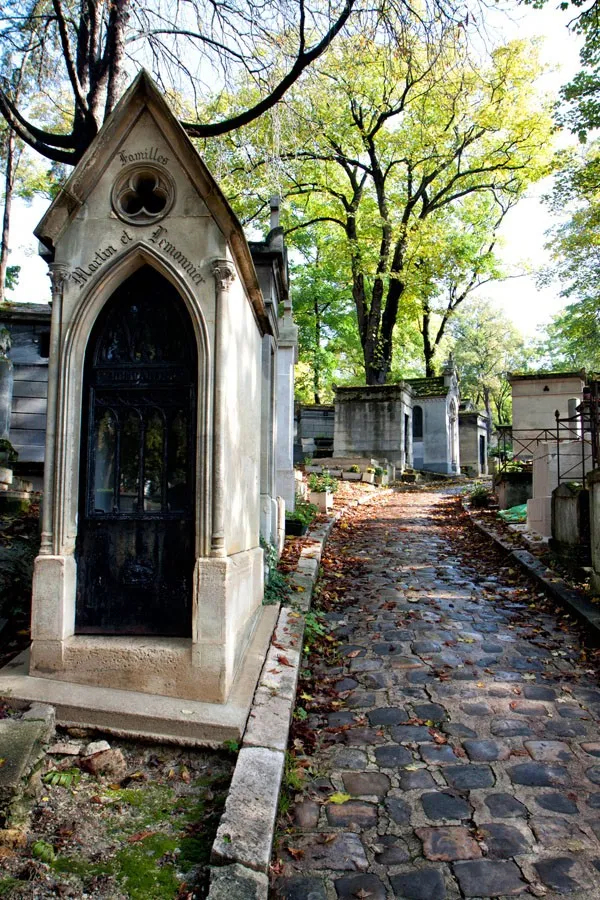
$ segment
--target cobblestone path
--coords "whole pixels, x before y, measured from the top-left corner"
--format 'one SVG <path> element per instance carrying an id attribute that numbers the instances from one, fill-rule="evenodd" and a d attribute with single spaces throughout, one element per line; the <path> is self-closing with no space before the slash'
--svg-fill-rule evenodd
<path id="1" fill-rule="evenodd" d="M 555 616 L 533 607 L 536 590 L 500 564 L 483 575 L 478 560 L 483 545 L 475 536 L 462 544 L 448 541 L 447 512 L 453 500 L 436 493 L 395 494 L 387 505 L 361 513 L 362 523 L 349 540 L 338 527 L 332 538 L 334 554 L 359 556 L 364 565 L 340 604 L 328 617 L 340 642 L 343 667 L 322 667 L 321 681 L 333 685 L 345 704 L 313 725 L 323 737 L 312 760 L 313 781 L 289 814 L 292 823 L 277 846 L 273 895 L 280 900 L 346 900 L 402 897 L 422 900 L 524 896 L 600 898 L 600 691 L 595 673 L 588 669 L 576 633 L 561 629 Z"/>

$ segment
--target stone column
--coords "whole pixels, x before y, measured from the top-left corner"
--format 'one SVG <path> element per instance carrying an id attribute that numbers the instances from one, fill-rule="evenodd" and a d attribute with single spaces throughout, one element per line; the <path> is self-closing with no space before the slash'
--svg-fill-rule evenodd
<path id="1" fill-rule="evenodd" d="M 225 475 L 224 448 L 224 425 L 226 418 L 225 376 L 227 321 L 227 300 L 230 287 L 235 277 L 235 268 L 228 259 L 217 259 L 212 262 L 212 273 L 215 279 L 216 290 L 215 297 L 215 352 L 214 379 L 212 469 L 212 520 L 210 554 L 213 557 L 226 557 L 225 539 L 224 482 Z"/>
<path id="2" fill-rule="evenodd" d="M 75 632 L 76 565 L 72 549 L 66 553 L 62 545 L 61 523 L 64 501 L 63 492 L 66 476 L 67 461 L 61 459 L 62 431 L 61 387 L 62 321 L 63 288 L 67 277 L 67 268 L 59 264 L 49 264 L 52 287 L 52 309 L 49 365 L 46 444 L 44 474 L 44 491 L 42 509 L 42 531 L 40 552 L 35 561 L 32 588 L 32 601 L 30 667 L 30 674 L 59 672 L 63 669 L 65 643 Z"/>
<path id="3" fill-rule="evenodd" d="M 277 537 L 277 511 L 274 492 L 274 461 L 275 451 L 274 406 L 275 356 L 273 338 L 269 335 L 264 335 L 262 341 L 261 366 L 261 411 L 260 430 L 261 434 L 260 463 L 260 534 L 269 543 L 276 543 Z"/>
<path id="4" fill-rule="evenodd" d="M 291 310 L 285 314 L 280 324 L 280 333 L 277 352 L 276 443 L 276 493 L 284 499 L 286 509 L 293 510 L 295 498 L 295 483 L 293 459 L 294 435 L 294 365 L 297 359 L 297 344 L 298 328 L 292 323 Z"/>
<path id="5" fill-rule="evenodd" d="M 56 502 L 55 492 L 56 480 L 58 421 L 58 404 L 60 373 L 61 332 L 62 324 L 62 306 L 64 285 L 67 277 L 67 267 L 61 264 L 49 263 L 49 272 L 52 288 L 51 317 L 51 330 L 49 354 L 46 440 L 44 474 L 44 488 L 42 510 L 42 523 L 40 555 L 50 555 L 59 552 L 54 524 L 56 520 L 55 510 Z"/>

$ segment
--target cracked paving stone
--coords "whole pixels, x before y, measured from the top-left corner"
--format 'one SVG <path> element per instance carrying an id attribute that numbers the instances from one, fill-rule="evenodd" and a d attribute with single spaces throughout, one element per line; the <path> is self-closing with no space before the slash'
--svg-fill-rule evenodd
<path id="1" fill-rule="evenodd" d="M 373 706 L 376 702 L 376 696 L 374 692 L 370 692 L 354 691 L 345 701 L 346 707 L 350 709 L 364 709 Z"/>
<path id="2" fill-rule="evenodd" d="M 512 719 L 498 719 L 492 721 L 490 728 L 491 732 L 494 736 L 502 737 L 533 736 L 531 728 L 526 724 L 520 720 Z"/>
<path id="3" fill-rule="evenodd" d="M 391 819 L 397 824 L 410 824 L 411 812 L 410 806 L 403 799 L 388 797 L 385 801 L 385 807 Z"/>
<path id="4" fill-rule="evenodd" d="M 397 656 L 390 661 L 395 670 L 417 670 L 423 668 L 424 664 L 421 660 L 415 657 Z"/>
<path id="5" fill-rule="evenodd" d="M 458 860 L 475 859 L 482 857 L 481 849 L 465 826 L 448 826 L 426 827 L 414 829 L 416 834 L 423 843 L 423 854 L 428 860 L 449 862 Z"/>
<path id="6" fill-rule="evenodd" d="M 513 783 L 532 787 L 545 787 L 568 784 L 570 780 L 569 775 L 566 768 L 563 766 L 534 762 L 515 765 L 507 770 L 510 778 Z"/>
<path id="7" fill-rule="evenodd" d="M 478 762 L 486 762 L 507 759 L 510 755 L 510 748 L 491 740 L 464 740 L 463 746 L 470 760 Z"/>
<path id="8" fill-rule="evenodd" d="M 489 704 L 482 702 L 467 702 L 462 704 L 461 705 L 461 709 L 466 715 L 478 717 L 491 715 L 493 711 Z"/>
<path id="9" fill-rule="evenodd" d="M 436 783 L 431 774 L 425 768 L 414 771 L 406 771 L 400 774 L 400 785 L 401 789 L 406 791 L 425 788 L 434 787 Z"/>
<path id="10" fill-rule="evenodd" d="M 348 724 L 352 724 L 356 721 L 354 712 L 346 711 L 342 710 L 329 714 L 327 718 L 327 723 L 328 727 L 335 727 Z"/>
<path id="11" fill-rule="evenodd" d="M 579 812 L 577 805 L 565 795 L 560 793 L 549 793 L 536 796 L 535 801 L 537 805 L 544 809 L 554 812 L 571 815 Z"/>
<path id="12" fill-rule="evenodd" d="M 383 865 L 398 865 L 409 860 L 410 856 L 406 844 L 402 839 L 392 835 L 378 836 L 376 843 L 373 847 L 376 855 L 375 858 L 377 863 Z"/>
<path id="13" fill-rule="evenodd" d="M 450 766 L 444 767 L 441 771 L 448 784 L 452 787 L 461 790 L 466 790 L 493 787 L 495 783 L 495 778 L 493 772 L 488 765 L 476 765 L 466 764 L 468 765 Z"/>
<path id="14" fill-rule="evenodd" d="M 554 762 L 566 762 L 574 757 L 568 745 L 563 742 L 557 741 L 524 741 L 524 747 L 532 758 L 537 761 Z"/>
<path id="15" fill-rule="evenodd" d="M 368 875 L 346 876 L 335 880 L 334 885 L 339 900 L 356 900 L 357 897 L 367 897 L 371 900 L 386 900 L 386 891 L 385 887 L 381 881 L 376 875 Z"/>
<path id="16" fill-rule="evenodd" d="M 560 857 L 543 860 L 533 864 L 536 870 L 542 883 L 553 890 L 561 894 L 566 894 L 578 890 L 582 887 L 570 874 L 575 865 L 575 860 L 567 857 Z"/>
<path id="17" fill-rule="evenodd" d="M 464 738 L 477 738 L 477 732 L 471 728 L 461 723 L 444 723 L 442 726 L 442 731 L 449 736 Z"/>
<path id="18" fill-rule="evenodd" d="M 529 824 L 537 839 L 546 849 L 553 848 L 563 849 L 567 842 L 573 842 L 575 848 L 581 849 L 590 842 L 575 822 L 555 817 L 531 818 Z"/>
<path id="19" fill-rule="evenodd" d="M 439 642 L 426 640 L 419 640 L 413 642 L 411 645 L 412 652 L 418 655 L 441 652 L 442 646 Z"/>
<path id="20" fill-rule="evenodd" d="M 428 764 L 441 765 L 456 763 L 457 757 L 452 746 L 448 744 L 436 745 L 438 744 L 424 744 L 418 749 L 423 760 Z"/>
<path id="21" fill-rule="evenodd" d="M 349 833 L 335 833 L 332 840 L 330 834 L 322 835 L 318 834 L 300 835 L 294 838 L 293 848 L 304 852 L 301 859 L 294 862 L 296 868 L 309 869 L 331 869 L 341 871 L 366 871 L 368 867 L 368 862 L 363 844 L 357 834 Z"/>
<path id="22" fill-rule="evenodd" d="M 398 743 L 413 742 L 419 743 L 428 742 L 433 742 L 433 737 L 426 726 L 400 725 L 392 728 L 390 732 L 392 739 Z"/>
<path id="23" fill-rule="evenodd" d="M 302 877 L 294 876 L 292 877 L 278 878 L 275 884 L 275 895 L 274 900 L 327 900 L 326 888 L 322 879 L 311 877 Z"/>
<path id="24" fill-rule="evenodd" d="M 552 720 L 545 725 L 545 734 L 549 737 L 563 737 L 570 738 L 588 735 L 587 727 L 580 722 L 572 720 Z"/>
<path id="25" fill-rule="evenodd" d="M 402 655 L 404 651 L 402 645 L 387 642 L 385 643 L 378 643 L 373 646 L 373 650 L 376 655 L 382 657 Z"/>
<path id="26" fill-rule="evenodd" d="M 409 872 L 390 876 L 390 880 L 395 897 L 410 900 L 445 900 L 447 894 L 444 879 L 440 870 L 432 868 L 422 868 Z"/>
<path id="27" fill-rule="evenodd" d="M 365 752 L 355 749 L 346 747 L 342 747 L 333 754 L 331 758 L 332 767 L 336 769 L 353 769 L 364 770 L 368 762 L 368 758 Z"/>
<path id="28" fill-rule="evenodd" d="M 523 881 L 519 867 L 512 861 L 480 860 L 454 863 L 453 868 L 461 889 L 465 897 L 493 897 L 518 894 L 526 890 L 528 885 Z"/>
<path id="29" fill-rule="evenodd" d="M 326 814 L 329 824 L 335 826 L 350 826 L 355 825 L 363 827 L 369 827 L 375 825 L 378 817 L 377 806 L 371 803 L 350 800 L 342 804 L 330 804 L 326 806 Z"/>
<path id="30" fill-rule="evenodd" d="M 293 817 L 294 823 L 297 827 L 304 829 L 310 829 L 315 828 L 318 822 L 320 811 L 320 805 L 313 801 L 307 800 L 295 804 L 291 812 Z"/>
<path id="31" fill-rule="evenodd" d="M 381 661 L 376 659 L 357 659 L 359 658 L 351 660 L 350 665 L 350 671 L 357 673 L 364 673 L 379 670 L 381 667 Z"/>
<path id="32" fill-rule="evenodd" d="M 525 698 L 529 700 L 552 701 L 556 699 L 556 691 L 549 687 L 541 685 L 526 685 L 523 689 L 523 694 Z"/>
<path id="33" fill-rule="evenodd" d="M 412 631 L 408 630 L 397 630 L 393 631 L 388 631 L 383 633 L 383 639 L 392 643 L 407 643 L 411 641 L 413 637 Z"/>
<path id="34" fill-rule="evenodd" d="M 425 721 L 429 720 L 435 722 L 440 722 L 449 719 L 446 709 L 438 703 L 424 703 L 422 704 L 412 704 L 413 709 L 416 717 Z"/>
<path id="35" fill-rule="evenodd" d="M 389 777 L 383 773 L 369 772 L 352 772 L 350 773 L 343 773 L 342 778 L 346 791 L 354 796 L 376 796 L 380 799 L 383 799 L 389 790 L 391 785 Z"/>
<path id="36" fill-rule="evenodd" d="M 488 848 L 487 857 L 494 859 L 506 859 L 530 852 L 530 844 L 519 829 L 513 826 L 499 823 L 481 824 L 477 830 L 483 834 L 483 838 Z"/>
<path id="37" fill-rule="evenodd" d="M 458 820 L 470 818 L 471 814 L 471 807 L 465 800 L 449 792 L 439 791 L 432 792 L 423 794 L 420 799 L 426 816 L 431 820 L 453 819 Z"/>
<path id="38" fill-rule="evenodd" d="M 379 690 L 389 688 L 393 683 L 393 676 L 391 673 L 379 672 L 373 672 L 361 676 L 365 687 L 374 690 Z"/>
<path id="39" fill-rule="evenodd" d="M 375 753 L 376 764 L 384 768 L 394 768 L 407 765 L 413 763 L 413 754 L 403 746 L 395 745 L 384 745 L 386 746 L 376 748 Z"/>
<path id="40" fill-rule="evenodd" d="M 527 701 L 517 701 L 512 701 L 510 705 L 511 711 L 518 714 L 529 717 L 535 717 L 548 716 L 549 712 L 547 708 L 544 704 Z"/>
<path id="41" fill-rule="evenodd" d="M 362 746 L 376 744 L 380 744 L 385 741 L 385 737 L 377 730 L 373 728 L 368 728 L 358 727 L 350 729 L 344 733 L 344 739 L 346 743 L 351 746 Z"/>
<path id="42" fill-rule="evenodd" d="M 484 799 L 486 805 L 494 817 L 499 818 L 506 818 L 527 817 L 528 811 L 526 806 L 511 795 L 506 793 L 488 794 Z"/>
<path id="43" fill-rule="evenodd" d="M 416 670 L 408 673 L 406 677 L 409 684 L 426 684 L 434 680 L 434 676 L 430 670 Z"/>
<path id="44" fill-rule="evenodd" d="M 588 754 L 595 757 L 600 757 L 600 743 L 596 742 L 585 742 L 580 745 L 583 750 Z"/>
<path id="45" fill-rule="evenodd" d="M 394 726 L 407 721 L 409 717 L 405 709 L 397 707 L 383 707 L 369 711 L 367 715 L 369 722 L 372 726 Z"/>
<path id="46" fill-rule="evenodd" d="M 559 714 L 562 718 L 587 720 L 591 719 L 590 713 L 578 706 L 567 706 L 563 705 L 558 708 Z"/>

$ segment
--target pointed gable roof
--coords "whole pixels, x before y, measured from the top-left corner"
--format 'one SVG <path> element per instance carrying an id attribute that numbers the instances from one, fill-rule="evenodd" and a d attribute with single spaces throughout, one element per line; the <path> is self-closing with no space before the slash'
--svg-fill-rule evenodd
<path id="1" fill-rule="evenodd" d="M 60 238 L 87 199 L 118 149 L 144 113 L 148 111 L 189 178 L 227 242 L 263 332 L 270 331 L 264 302 L 249 247 L 241 225 L 220 188 L 180 124 L 171 111 L 155 83 L 146 70 L 141 70 L 122 97 L 50 206 L 34 231 L 37 238 L 52 252 Z"/>

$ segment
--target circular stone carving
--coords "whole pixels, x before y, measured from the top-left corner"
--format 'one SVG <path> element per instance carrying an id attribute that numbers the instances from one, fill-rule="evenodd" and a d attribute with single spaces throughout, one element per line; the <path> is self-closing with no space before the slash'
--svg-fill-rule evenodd
<path id="1" fill-rule="evenodd" d="M 175 187 L 171 176 L 163 170 L 151 165 L 136 165 L 121 172 L 113 187 L 112 196 L 112 206 L 118 217 L 133 225 L 144 225 L 158 221 L 168 214 L 173 204 L 175 196 Z"/>

